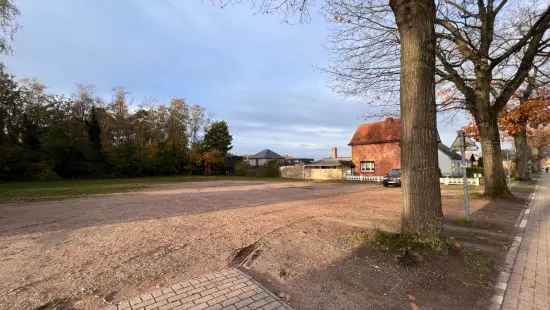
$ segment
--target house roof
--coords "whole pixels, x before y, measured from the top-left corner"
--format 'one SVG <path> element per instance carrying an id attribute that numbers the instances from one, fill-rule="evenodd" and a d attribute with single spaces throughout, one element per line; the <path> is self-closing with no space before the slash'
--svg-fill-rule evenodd
<path id="1" fill-rule="evenodd" d="M 439 143 L 438 145 L 438 149 L 442 152 L 448 156 L 453 160 L 461 160 L 461 156 L 442 143 Z"/>
<path id="2" fill-rule="evenodd" d="M 263 150 L 254 155 L 247 157 L 250 159 L 283 159 L 284 157 L 276 153 L 271 150 L 267 149 Z"/>
<path id="3" fill-rule="evenodd" d="M 323 159 L 309 164 L 303 165 L 306 167 L 340 167 L 344 166 L 349 167 L 353 167 L 354 165 L 352 161 L 346 160 L 340 160 L 334 159 L 328 158 L 330 159 Z"/>
<path id="4" fill-rule="evenodd" d="M 478 150 L 475 140 L 470 137 L 466 136 L 465 139 L 465 143 L 466 145 L 465 150 L 470 151 L 474 151 Z M 461 144 L 462 144 L 460 135 L 459 137 L 458 135 L 453 142 L 450 147 L 453 151 L 460 152 L 461 148 Z"/>
<path id="5" fill-rule="evenodd" d="M 381 121 L 370 123 L 366 123 L 359 126 L 356 130 L 349 144 L 350 146 L 357 145 L 375 144 L 396 142 L 400 142 L 400 130 L 401 124 L 399 118 L 394 118 L 390 117 Z M 437 137 L 437 141 L 440 142 L 439 132 L 436 130 Z"/>
<path id="6" fill-rule="evenodd" d="M 356 145 L 373 144 L 395 142 L 399 142 L 400 138 L 400 119 L 386 118 L 385 120 L 371 123 L 366 123 L 359 126 L 356 130 L 349 144 L 350 146 Z"/>

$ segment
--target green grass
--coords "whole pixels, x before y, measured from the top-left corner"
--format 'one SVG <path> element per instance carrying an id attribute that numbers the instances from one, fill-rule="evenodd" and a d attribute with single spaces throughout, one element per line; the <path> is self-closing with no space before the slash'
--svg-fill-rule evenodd
<path id="1" fill-rule="evenodd" d="M 278 181 L 283 179 L 277 178 L 273 178 L 210 176 L 170 176 L 166 177 L 121 178 L 113 179 L 66 180 L 54 181 L 13 182 L 4 183 L 0 183 L 0 202 L 25 201 L 64 199 L 88 195 L 126 192 L 144 189 L 155 185 L 188 182 L 206 181 L 227 180 L 249 180 Z"/>
<path id="2" fill-rule="evenodd" d="M 386 251 L 393 252 L 401 251 L 406 249 L 421 252 L 427 252 L 438 253 L 448 249 L 449 245 L 447 240 L 443 238 L 423 238 L 413 234 L 406 234 L 392 233 L 376 230 L 371 240 L 374 245 Z"/>
<path id="3" fill-rule="evenodd" d="M 532 181 L 514 181 L 510 183 L 510 188 L 512 192 L 525 193 L 530 193 L 534 191 L 535 190 L 536 182 Z"/>
<path id="4" fill-rule="evenodd" d="M 491 271 L 491 267 L 493 263 L 491 259 L 486 255 L 479 251 L 471 250 L 466 250 L 464 253 L 464 261 L 466 274 L 471 282 L 465 284 L 473 286 L 484 286 L 488 285 L 489 277 Z"/>
<path id="5" fill-rule="evenodd" d="M 370 240 L 370 236 L 369 232 L 365 231 L 360 231 L 362 232 L 356 232 L 350 235 L 348 239 L 353 244 L 359 243 L 363 243 Z"/>
<path id="6" fill-rule="evenodd" d="M 464 226 L 469 227 L 473 226 L 473 221 L 470 219 L 463 218 L 459 218 L 459 219 L 454 220 L 454 224 L 458 225 L 459 226 Z"/>
<path id="7" fill-rule="evenodd" d="M 442 193 L 443 194 L 461 196 L 463 196 L 463 185 L 441 185 Z M 483 186 L 476 186 L 470 185 L 469 187 L 468 185 L 468 190 L 470 199 L 478 199 L 483 198 Z"/>

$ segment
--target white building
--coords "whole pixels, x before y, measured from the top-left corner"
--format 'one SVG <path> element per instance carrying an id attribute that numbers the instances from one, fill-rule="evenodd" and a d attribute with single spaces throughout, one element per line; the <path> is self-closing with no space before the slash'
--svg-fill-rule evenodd
<path id="1" fill-rule="evenodd" d="M 457 177 L 462 176 L 462 171 L 460 166 L 461 162 L 461 156 L 453 151 L 442 143 L 438 143 L 438 163 L 442 176 L 447 177 L 447 176 L 452 177 Z"/>

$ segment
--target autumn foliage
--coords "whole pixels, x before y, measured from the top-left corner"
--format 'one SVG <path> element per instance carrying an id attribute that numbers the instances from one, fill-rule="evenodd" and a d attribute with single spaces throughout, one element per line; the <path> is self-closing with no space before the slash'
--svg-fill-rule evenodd
<path id="1" fill-rule="evenodd" d="M 501 127 L 508 135 L 513 136 L 517 134 L 525 128 L 529 135 L 538 127 L 546 125 L 550 123 L 550 90 L 545 89 L 538 92 L 537 96 L 511 108 L 505 110 L 501 115 L 499 119 L 499 123 Z"/>
<path id="2" fill-rule="evenodd" d="M 550 89 L 545 88 L 545 89 L 538 91 L 536 96 L 519 104 L 514 105 L 507 108 L 500 114 L 499 121 L 499 126 L 507 136 L 514 136 L 524 129 L 525 127 L 528 137 L 533 137 L 540 134 L 541 131 L 544 132 L 543 128 L 550 124 Z M 470 121 L 463 129 L 467 135 L 479 141 L 479 131 L 474 121 Z"/>

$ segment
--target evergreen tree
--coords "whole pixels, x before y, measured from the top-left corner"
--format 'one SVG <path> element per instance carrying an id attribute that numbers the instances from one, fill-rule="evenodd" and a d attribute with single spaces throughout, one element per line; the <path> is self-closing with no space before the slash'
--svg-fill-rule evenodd
<path id="1" fill-rule="evenodd" d="M 209 127 L 204 138 L 204 146 L 207 151 L 216 150 L 220 151 L 224 157 L 232 147 L 231 145 L 232 141 L 232 136 L 230 135 L 228 126 L 225 121 L 218 121 L 212 123 Z"/>

